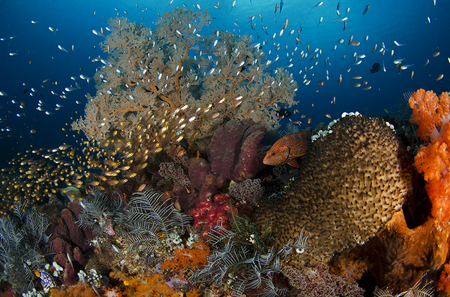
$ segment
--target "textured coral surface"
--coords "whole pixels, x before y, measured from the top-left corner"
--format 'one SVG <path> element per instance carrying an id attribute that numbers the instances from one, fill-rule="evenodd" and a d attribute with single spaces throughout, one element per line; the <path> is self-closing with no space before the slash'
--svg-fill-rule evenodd
<path id="1" fill-rule="evenodd" d="M 293 265 L 314 265 L 327 260 L 336 252 L 364 243 L 386 223 L 394 212 L 399 210 L 406 196 L 411 189 L 409 174 L 402 169 L 399 159 L 400 146 L 394 131 L 382 120 L 355 115 L 343 117 L 332 128 L 333 132 L 315 141 L 302 162 L 297 179 L 282 201 L 275 201 L 276 205 L 262 206 L 254 217 L 261 227 L 268 218 L 274 222 L 275 246 L 279 248 L 290 240 L 295 242 L 302 229 L 309 235 L 307 248 L 304 254 L 293 256 Z"/>

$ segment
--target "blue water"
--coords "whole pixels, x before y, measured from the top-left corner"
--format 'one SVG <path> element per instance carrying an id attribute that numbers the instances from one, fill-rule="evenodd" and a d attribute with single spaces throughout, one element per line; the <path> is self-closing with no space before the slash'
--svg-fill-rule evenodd
<path id="1" fill-rule="evenodd" d="M 438 0 L 435 6 L 432 0 L 408 1 L 379 0 L 375 1 L 340 1 L 341 17 L 348 16 L 347 29 L 343 30 L 343 22 L 333 20 L 337 18 L 336 8 L 339 1 L 325 0 L 322 6 L 314 7 L 319 1 L 315 0 L 285 0 L 281 13 L 274 11 L 277 0 L 236 0 L 236 4 L 232 10 L 232 1 L 220 0 L 220 9 L 216 9 L 217 1 L 200 1 L 196 2 L 175 0 L 169 5 L 169 1 L 8 1 L 2 0 L 0 8 L 0 48 L 0 90 L 8 95 L 0 97 L 0 152 L 0 167 L 6 166 L 6 162 L 31 147 L 53 149 L 64 142 L 69 143 L 74 141 L 72 134 L 61 129 L 83 114 L 86 93 L 95 94 L 95 85 L 93 81 L 89 83 L 79 78 L 81 74 L 92 78 L 99 64 L 90 61 L 99 55 L 106 57 L 97 45 L 104 39 L 91 32 L 107 25 L 107 20 L 117 15 L 128 17 L 132 21 L 142 22 L 147 26 L 153 27 L 158 15 L 184 4 L 193 9 L 197 2 L 203 10 L 208 8 L 214 18 L 210 27 L 206 27 L 201 33 L 208 34 L 215 28 L 253 36 L 255 44 L 267 40 L 268 44 L 262 47 L 272 61 L 279 54 L 279 60 L 271 65 L 272 69 L 293 64 L 289 69 L 299 86 L 296 98 L 300 103 L 290 110 L 298 109 L 300 113 L 291 116 L 291 120 L 300 120 L 300 115 L 304 114 L 302 128 L 307 127 L 306 118 L 315 117 L 310 126 L 315 127 L 320 121 L 329 122 L 326 113 L 335 119 L 344 111 L 369 110 L 371 115 L 387 115 L 385 110 L 402 101 L 402 93 L 423 88 L 439 93 L 450 90 L 449 38 L 450 26 L 447 15 L 450 10 L 450 1 Z M 399 74 L 392 61 L 405 58 L 404 63 L 415 65 Z M 369 90 L 353 87 L 358 82 L 350 77 L 360 75 L 373 88 Z M 66 87 L 75 86 L 75 81 L 70 78 L 75 77 L 82 90 L 66 92 L 67 99 L 51 94 L 51 90 L 60 96 Z M 387 70 L 372 74 L 370 70 L 374 62 L 384 63 Z M 366 55 L 361 64 L 353 67 L 353 52 Z M 310 85 L 303 84 L 304 68 L 313 65 L 317 60 L 319 64 L 307 72 Z M 286 18 L 290 23 L 282 37 L 278 36 Z M 307 44 L 311 48 L 307 58 L 299 59 L 299 52 L 307 50 Z M 310 61 L 316 47 L 323 52 L 318 59 Z M 353 40 L 362 42 L 359 46 L 347 45 L 350 35 L 354 36 Z M 302 44 L 296 44 L 297 29 L 303 28 L 300 37 Z M 39 99 L 43 102 L 42 111 L 36 110 Z M 381 58 L 382 41 L 386 48 L 386 54 Z M 369 3 L 370 9 L 366 15 L 361 14 Z M 255 27 L 254 31 L 249 20 L 253 15 Z M 339 73 L 343 76 L 342 84 L 338 85 Z M 336 103 L 333 108 L 330 101 L 336 96 Z M 436 81 L 439 74 L 444 74 L 444 79 Z M 56 103 L 65 106 L 55 111 Z M 325 57 L 329 57 L 329 64 L 324 66 Z M 438 50 L 441 54 L 437 57 L 431 57 Z M 324 86 L 317 86 L 320 80 L 324 81 Z M 335 43 L 342 37 L 344 44 Z M 423 66 L 427 59 L 431 60 L 427 66 Z M 67 52 L 58 49 L 58 45 L 62 46 Z M 261 26 L 267 26 L 267 35 Z M 405 44 L 399 47 L 393 41 Z M 323 16 L 323 22 L 319 25 L 319 18 Z M 374 44 L 379 46 L 373 54 Z M 293 28 L 294 34 L 287 36 Z M 329 81 L 325 78 L 329 70 Z M 411 70 L 415 73 L 411 80 Z M 297 45 L 298 50 L 291 54 Z M 278 37 L 272 39 L 274 32 Z"/>

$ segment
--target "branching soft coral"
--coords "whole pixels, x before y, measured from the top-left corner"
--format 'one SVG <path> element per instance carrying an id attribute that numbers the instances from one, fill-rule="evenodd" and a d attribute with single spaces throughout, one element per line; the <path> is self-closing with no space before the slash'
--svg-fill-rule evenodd
<path id="1" fill-rule="evenodd" d="M 199 242 L 191 245 L 192 248 L 188 248 L 175 250 L 175 257 L 166 261 L 161 265 L 161 269 L 165 269 L 170 268 L 178 272 L 180 270 L 185 268 L 196 269 L 200 268 L 207 263 L 207 257 L 210 253 L 210 249 L 203 242 Z"/>
<path id="2" fill-rule="evenodd" d="M 426 91 L 420 88 L 418 91 L 413 93 L 409 100 L 410 107 L 413 109 L 413 115 L 411 121 L 419 125 L 418 135 L 422 141 L 427 141 L 435 139 L 439 137 L 444 127 L 450 120 L 450 100 L 447 92 L 443 92 L 439 97 L 432 91 Z"/>
<path id="3" fill-rule="evenodd" d="M 449 149 L 450 141 L 450 125 L 449 121 L 450 115 L 450 101 L 448 93 L 442 93 L 439 98 L 431 91 L 426 92 L 421 89 L 414 93 L 410 100 L 410 106 L 414 109 L 413 114 L 412 121 L 419 125 L 418 135 L 423 140 L 431 139 L 432 143 L 426 147 L 421 148 L 415 158 L 415 165 L 419 172 L 424 174 L 424 177 L 427 182 L 426 188 L 429 196 L 432 202 L 432 215 L 442 221 L 448 221 L 450 218 L 450 176 L 449 172 L 450 164 L 450 153 Z"/>

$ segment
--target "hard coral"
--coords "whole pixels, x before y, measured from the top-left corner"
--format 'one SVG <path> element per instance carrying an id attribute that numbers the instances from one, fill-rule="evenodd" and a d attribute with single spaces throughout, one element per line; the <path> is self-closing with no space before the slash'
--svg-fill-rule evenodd
<path id="1" fill-rule="evenodd" d="M 201 238 L 207 238 L 209 231 L 213 229 L 218 222 L 222 222 L 222 226 L 226 229 L 230 229 L 229 217 L 228 216 L 231 212 L 235 212 L 235 210 L 231 208 L 228 202 L 229 194 L 218 194 L 213 197 L 213 199 L 209 198 L 199 203 L 196 208 L 191 211 L 190 214 L 194 219 L 195 223 L 193 227 L 196 229 L 203 227 L 204 228 L 200 235 Z"/>
<path id="2" fill-rule="evenodd" d="M 320 138 L 314 142 L 302 161 L 297 179 L 287 191 L 283 200 L 272 204 L 262 205 L 255 212 L 253 219 L 262 230 L 267 220 L 273 221 L 273 233 L 276 237 L 275 246 L 279 249 L 290 241 L 295 242 L 302 230 L 309 236 L 306 249 L 303 254 L 292 253 L 291 266 L 313 266 L 328 260 L 334 253 L 364 243 L 378 231 L 390 218 L 394 212 L 399 210 L 408 193 L 412 190 L 409 171 L 403 169 L 399 157 L 401 149 L 394 131 L 381 119 L 364 117 L 356 113 L 342 118 L 333 125 L 327 135 Z"/>

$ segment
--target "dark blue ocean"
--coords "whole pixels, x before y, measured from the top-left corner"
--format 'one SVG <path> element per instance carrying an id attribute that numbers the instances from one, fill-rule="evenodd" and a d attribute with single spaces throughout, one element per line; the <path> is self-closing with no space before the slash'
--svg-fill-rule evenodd
<path id="1" fill-rule="evenodd" d="M 325 114 L 337 119 L 345 111 L 358 111 L 371 116 L 392 114 L 395 105 L 404 104 L 403 93 L 423 88 L 439 93 L 450 90 L 450 46 L 448 13 L 450 9 L 450 0 L 432 0 L 408 1 L 404 0 L 348 1 L 324 0 L 322 4 L 316 0 L 285 0 L 280 13 L 280 0 L 236 0 L 234 8 L 232 0 L 194 2 L 177 0 L 143 1 L 10 1 L 2 0 L 0 6 L 0 107 L 0 168 L 5 167 L 10 159 L 32 147 L 51 149 L 65 143 L 74 143 L 73 133 L 61 129 L 83 114 L 87 93 L 95 95 L 95 83 L 81 79 L 80 75 L 92 78 L 100 62 L 91 62 L 96 56 L 107 57 L 97 46 L 104 38 L 91 32 L 106 26 L 109 18 L 119 15 L 152 27 L 160 14 L 184 4 L 190 9 L 208 9 L 214 19 L 210 27 L 203 28 L 201 34 L 207 35 L 215 28 L 253 36 L 254 44 L 267 42 L 262 48 L 271 60 L 279 59 L 270 65 L 272 69 L 288 66 L 299 86 L 296 96 L 298 113 L 291 116 L 292 120 L 303 120 L 302 128 L 315 127 L 318 123 L 331 121 Z M 369 72 L 374 63 L 384 64 L 386 71 Z M 338 20 L 337 6 L 340 1 L 340 17 L 348 17 L 345 31 L 343 21 Z M 393 62 L 400 58 L 406 69 L 400 72 Z M 351 34 L 354 41 L 360 41 L 360 46 L 347 45 Z M 306 52 L 309 44 L 309 57 L 300 59 L 300 51 Z M 69 92 L 64 91 L 66 87 L 76 87 L 76 82 L 81 89 Z M 278 36 L 287 18 L 288 26 L 283 35 Z M 365 79 L 368 83 L 357 88 L 353 85 Z M 305 67 L 311 68 L 307 73 L 308 86 L 304 81 Z M 354 65 L 354 55 L 359 56 L 360 65 Z M 301 27 L 300 44 L 295 40 Z M 310 60 L 316 51 L 321 55 L 316 59 Z M 370 4 L 370 10 L 363 16 L 364 9 Z M 338 86 L 338 78 L 342 73 L 342 83 Z M 359 81 L 351 78 L 355 76 L 363 76 Z M 314 117 L 309 126 L 306 119 Z M 282 119 L 283 126 L 288 123 L 288 119 Z M 443 79 L 436 80 L 443 73 Z M 331 103 L 335 96 L 334 108 Z M 380 52 L 384 45 L 384 54 Z"/>

